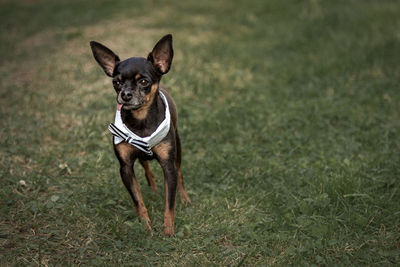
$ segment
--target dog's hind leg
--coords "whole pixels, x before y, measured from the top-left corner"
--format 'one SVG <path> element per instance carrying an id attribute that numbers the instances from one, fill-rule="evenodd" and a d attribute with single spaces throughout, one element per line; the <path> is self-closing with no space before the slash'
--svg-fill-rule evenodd
<path id="1" fill-rule="evenodd" d="M 183 177 L 181 171 L 180 167 L 181 163 L 181 148 L 180 139 L 178 133 L 176 133 L 176 141 L 177 143 L 176 150 L 177 155 L 175 164 L 176 164 L 178 179 L 178 190 L 182 199 L 185 204 L 190 204 L 191 202 L 189 197 L 184 187 Z"/>
<path id="2" fill-rule="evenodd" d="M 152 171 L 148 162 L 148 161 L 143 160 L 139 160 L 140 163 L 143 167 L 145 171 L 145 174 L 148 184 L 152 189 L 154 193 L 157 193 L 156 185 L 154 179 L 154 175 Z"/>

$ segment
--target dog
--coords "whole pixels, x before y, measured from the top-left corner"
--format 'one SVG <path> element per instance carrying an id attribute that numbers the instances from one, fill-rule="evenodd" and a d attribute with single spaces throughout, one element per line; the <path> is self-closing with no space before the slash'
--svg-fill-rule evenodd
<path id="1" fill-rule="evenodd" d="M 189 203 L 191 202 L 185 189 L 181 169 L 181 144 L 178 132 L 176 105 L 168 91 L 160 82 L 162 76 L 169 72 L 174 54 L 172 42 L 172 35 L 168 34 L 159 40 L 146 58 L 140 57 L 132 57 L 122 61 L 112 50 L 97 42 L 91 40 L 90 45 L 94 58 L 102 68 L 107 76 L 111 77 L 113 86 L 117 94 L 117 109 L 114 123 L 110 124 L 109 129 L 113 135 L 114 151 L 120 165 L 120 176 L 133 201 L 138 216 L 145 221 L 147 230 L 152 231 L 147 209 L 144 204 L 137 179 L 134 172 L 134 164 L 137 159 L 144 169 L 148 184 L 156 194 L 156 186 L 154 180 L 154 175 L 147 161 L 155 159 L 160 163 L 164 176 L 165 203 L 163 235 L 174 236 L 175 200 L 177 187 L 184 202 Z"/>

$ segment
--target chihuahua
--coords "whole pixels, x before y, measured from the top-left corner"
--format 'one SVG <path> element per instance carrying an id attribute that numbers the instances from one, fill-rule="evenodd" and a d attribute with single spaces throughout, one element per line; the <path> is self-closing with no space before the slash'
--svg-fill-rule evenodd
<path id="1" fill-rule="evenodd" d="M 138 216 L 145 221 L 147 229 L 151 231 L 150 220 L 147 209 L 144 204 L 134 170 L 134 164 L 137 158 L 144 169 L 148 184 L 156 193 L 156 186 L 154 180 L 154 175 L 147 161 L 154 159 L 158 161 L 163 171 L 164 176 L 165 198 L 164 225 L 163 235 L 174 236 L 174 217 L 176 189 L 178 189 L 182 198 L 185 203 L 191 203 L 184 186 L 183 179 L 180 167 L 181 163 L 181 145 L 177 127 L 177 111 L 175 103 L 165 87 L 159 83 L 163 75 L 169 72 L 173 58 L 172 35 L 169 34 L 161 38 L 146 58 L 134 57 L 121 61 L 115 53 L 105 46 L 95 41 L 90 42 L 91 49 L 94 57 L 107 75 L 112 78 L 113 86 L 117 94 L 117 109 L 114 123 L 110 124 L 109 129 L 113 135 L 114 151 L 120 165 L 120 173 L 122 180 L 132 199 Z"/>

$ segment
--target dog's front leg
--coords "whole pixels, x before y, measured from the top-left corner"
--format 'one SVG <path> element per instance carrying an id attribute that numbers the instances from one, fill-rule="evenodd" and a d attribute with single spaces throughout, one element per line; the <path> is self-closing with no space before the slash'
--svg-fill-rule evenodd
<path id="1" fill-rule="evenodd" d="M 164 235 L 170 236 L 174 236 L 174 219 L 175 203 L 177 184 L 178 173 L 173 161 L 168 161 L 161 164 L 163 170 L 164 176 L 165 198 L 165 203 L 164 222 L 163 227 L 164 225 L 164 232 L 163 230 Z"/>
<path id="2" fill-rule="evenodd" d="M 150 221 L 147 210 L 144 204 L 141 194 L 138 182 L 134 173 L 133 166 L 133 164 L 131 164 L 121 163 L 120 170 L 121 177 L 124 184 L 128 191 L 131 196 L 135 206 L 138 216 L 144 219 L 146 223 L 146 228 L 151 231 L 152 229 L 150 225 Z"/>
<path id="3" fill-rule="evenodd" d="M 170 236 L 174 236 L 174 221 L 175 201 L 177 186 L 178 174 L 177 167 L 175 163 L 175 151 L 169 142 L 165 142 L 158 145 L 154 147 L 153 151 L 154 151 L 161 166 L 163 171 L 164 177 L 165 199 L 164 225 L 164 235 Z"/>

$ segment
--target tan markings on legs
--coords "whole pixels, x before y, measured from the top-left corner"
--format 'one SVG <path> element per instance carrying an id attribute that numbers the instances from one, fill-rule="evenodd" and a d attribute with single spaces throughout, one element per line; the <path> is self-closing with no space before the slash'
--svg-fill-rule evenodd
<path id="1" fill-rule="evenodd" d="M 166 178 L 164 182 L 165 192 L 165 204 L 164 221 L 164 225 L 163 223 L 164 229 L 163 234 L 167 236 L 171 236 L 175 235 L 174 230 L 174 213 L 175 207 L 172 207 L 172 209 L 170 209 L 168 199 L 168 184 Z"/>
<path id="2" fill-rule="evenodd" d="M 161 160 L 168 160 L 169 156 L 169 152 L 171 148 L 171 147 L 170 143 L 160 143 L 153 148 L 153 152 L 160 157 Z"/>
<path id="3" fill-rule="evenodd" d="M 145 220 L 146 224 L 146 227 L 150 232 L 152 229 L 150 225 L 150 221 L 147 210 L 144 204 L 140 190 L 139 185 L 137 181 L 136 177 L 133 177 L 133 189 L 138 199 L 138 206 L 136 207 L 136 211 L 139 217 L 143 218 Z"/>
<path id="4" fill-rule="evenodd" d="M 157 193 L 156 185 L 154 179 L 154 175 L 151 169 L 150 168 L 148 161 L 140 160 L 139 161 L 140 163 L 143 167 L 145 171 L 145 175 L 149 185 L 152 189 L 154 193 Z"/>
<path id="5" fill-rule="evenodd" d="M 146 119 L 149 108 L 151 105 L 154 99 L 154 96 L 159 87 L 159 83 L 156 83 L 151 86 L 151 92 L 144 96 L 145 102 L 145 103 L 143 106 L 136 110 L 132 110 L 131 112 L 134 117 L 139 120 L 141 120 Z"/>
<path id="6" fill-rule="evenodd" d="M 182 174 L 180 168 L 177 168 L 178 176 L 178 189 L 182 199 L 185 204 L 191 204 L 190 198 L 189 198 L 187 193 L 184 187 L 183 179 Z"/>
<path id="7" fill-rule="evenodd" d="M 120 157 L 125 163 L 129 163 L 130 162 L 130 158 L 131 154 L 135 148 L 131 145 L 124 142 L 122 142 L 116 145 L 116 149 Z"/>

